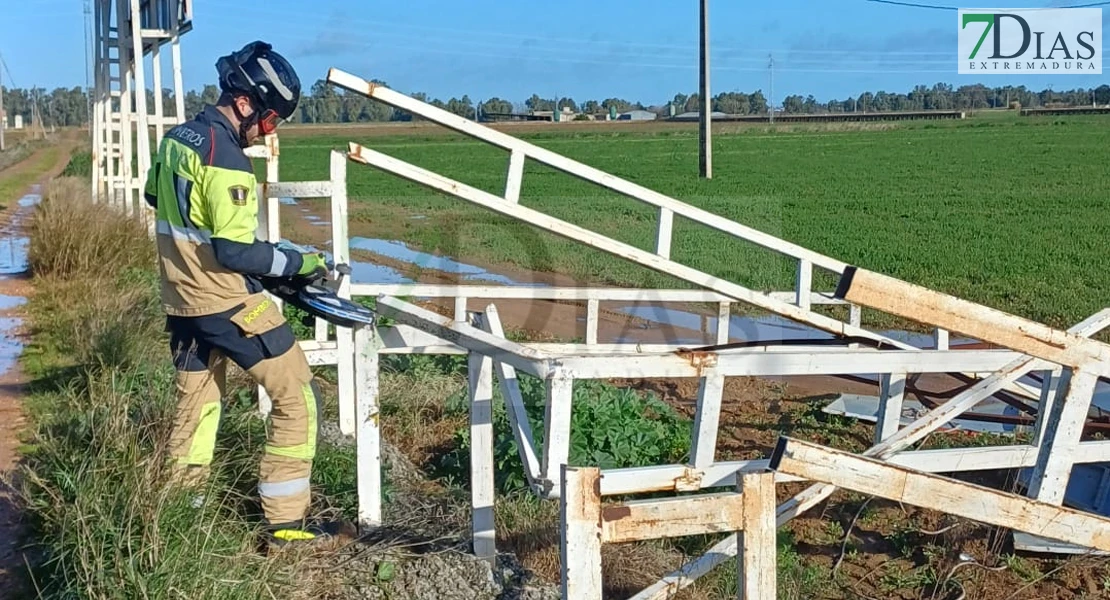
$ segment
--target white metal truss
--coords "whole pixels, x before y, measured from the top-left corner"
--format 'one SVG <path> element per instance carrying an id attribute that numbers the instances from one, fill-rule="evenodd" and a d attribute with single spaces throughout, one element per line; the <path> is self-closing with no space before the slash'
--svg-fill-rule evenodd
<path id="1" fill-rule="evenodd" d="M 916 347 L 861 327 L 861 304 L 849 303 L 849 321 L 845 322 L 812 309 L 814 269 L 819 268 L 841 277 L 851 268 L 848 264 L 680 201 L 462 117 L 385 87 L 334 68 L 329 70 L 328 82 L 506 150 L 509 154 L 505 191 L 500 197 L 355 143 L 349 144 L 349 155 L 352 159 L 565 238 L 570 239 L 718 293 L 729 298 L 836 335 L 860 337 L 908 351 Z M 646 251 L 559 219 L 519 203 L 525 159 L 533 160 L 657 208 L 659 219 L 654 253 Z M 670 259 L 675 214 L 797 261 L 796 287 L 791 301 L 772 293 L 759 292 Z M 1039 398 L 1039 390 L 1020 383 L 1009 383 L 1005 391 L 1032 399 Z M 947 340 L 947 331 L 938 328 L 937 340 Z M 961 373 L 977 379 L 978 373 Z M 826 297 L 832 297 L 834 292 L 823 292 Z"/>
<path id="2" fill-rule="evenodd" d="M 349 158 L 641 265 L 675 276 L 735 301 L 743 302 L 837 335 L 865 337 L 895 349 L 868 356 L 843 349 L 792 356 L 784 352 L 756 354 L 725 351 L 640 356 L 620 353 L 557 354 L 509 342 L 496 333 L 496 309 L 487 308 L 483 329 L 382 296 L 377 305 L 381 313 L 433 337 L 423 347 L 462 346 L 471 356 L 472 437 L 476 442 L 471 456 L 475 551 L 485 556 L 492 552 L 492 448 L 488 448 L 489 424 L 482 422 L 492 389 L 492 363 L 497 363 L 510 414 L 520 401 L 512 369 L 522 369 L 546 381 L 545 447 L 521 455 L 534 488 L 546 497 L 560 496 L 560 471 L 567 466 L 573 379 L 577 377 L 696 377 L 701 379 L 691 456 L 687 465 L 652 467 L 672 478 L 648 480 L 645 469 L 630 470 L 626 486 L 612 486 L 624 493 L 704 489 L 706 470 L 713 468 L 722 390 L 725 376 L 787 373 L 881 373 L 885 417 L 895 414 L 907 374 L 973 370 L 974 385 L 904 428 L 879 421 L 875 444 L 862 456 L 888 462 L 935 430 L 1004 388 L 1041 401 L 1034 443 L 1030 446 L 954 450 L 952 460 L 939 460 L 922 466 L 950 465 L 952 470 L 964 470 L 966 456 L 982 469 L 1033 465 L 1030 493 L 1037 501 L 1059 507 L 1079 447 L 1101 455 L 1104 450 L 1079 441 L 1098 376 L 1110 374 L 1110 347 L 1086 338 L 1106 325 L 1106 310 L 1065 332 L 855 267 L 725 219 L 333 68 L 327 81 L 509 151 L 505 191 L 494 195 L 354 143 L 349 146 Z M 659 226 L 654 252 L 642 250 L 519 204 L 525 159 L 534 160 L 659 208 Z M 798 260 L 797 285 L 793 301 L 758 292 L 694 269 L 670 258 L 673 219 L 676 214 Z M 948 350 L 946 343 L 930 357 L 914 347 L 861 328 L 858 317 L 862 305 L 1006 348 L 1007 355 Z M 705 556 L 636 595 L 642 599 L 667 597 L 739 550 L 732 537 L 712 548 Z M 848 323 L 812 311 L 814 266 L 840 276 L 838 289 L 828 297 L 849 302 L 853 309 Z M 837 487 L 819 482 L 778 506 L 777 520 L 780 525 L 825 500 Z M 1042 390 L 1018 384 L 1018 380 L 1034 369 L 1046 373 Z M 521 423 L 527 419 L 518 413 L 513 419 L 517 440 L 527 439 Z M 1049 372 L 1063 373 L 1053 393 Z M 608 487 L 603 471 L 598 494 Z M 361 357 L 378 353 L 358 347 Z M 980 359 L 998 359 L 990 364 L 975 362 Z M 372 466 L 359 464 L 360 475 Z M 739 470 L 718 472 L 735 477 Z"/>
<path id="3" fill-rule="evenodd" d="M 826 294 L 812 289 L 814 265 L 844 276 L 851 267 L 475 124 L 415 100 L 353 78 L 344 86 L 510 150 L 505 196 L 494 196 L 354 144 L 347 154 L 332 151 L 329 181 L 280 182 L 276 136 L 248 150 L 248 155 L 266 160 L 266 181 L 259 184 L 259 238 L 280 241 L 280 198 L 330 198 L 333 252 L 338 263 L 348 260 L 346 160 L 369 164 L 644 265 L 686 278 L 705 290 L 530 289 L 490 286 L 387 286 L 357 282 L 340 291 L 342 296 L 375 296 L 379 313 L 397 322 L 388 327 L 335 330 L 318 320 L 314 339 L 299 341 L 311 364 L 338 366 L 340 430 L 356 436 L 360 523 L 381 523 L 381 463 L 378 382 L 381 353 L 468 354 L 471 409 L 471 481 L 474 551 L 485 559 L 494 557 L 494 469 L 492 418 L 493 384 L 499 383 L 529 484 L 540 496 L 566 498 L 562 485 L 568 464 L 574 379 L 615 377 L 686 377 L 700 380 L 690 458 L 683 464 L 600 470 L 597 497 L 666 491 L 679 493 L 735 485 L 746 475 L 768 470 L 770 460 L 717 461 L 717 429 L 725 377 L 746 376 L 878 373 L 882 378 L 881 411 L 874 444 L 862 456 L 928 473 L 1035 466 L 1030 496 L 1059 507 L 1071 464 L 1110 460 L 1110 443 L 1078 441 L 1096 375 L 1105 372 L 1101 346 L 1085 340 L 1110 323 L 1110 310 L 1102 311 L 1063 333 L 1043 327 L 1036 332 L 1047 345 L 1061 342 L 1088 352 L 1080 358 L 1005 338 L 1028 324 L 1006 327 L 1003 319 L 978 327 L 994 315 L 971 315 L 967 307 L 940 297 L 949 308 L 922 321 L 937 327 L 936 349 L 921 349 L 860 328 L 860 306 L 899 309 L 857 287 Z M 692 353 L 672 344 L 650 345 L 599 343 L 597 329 L 599 303 L 607 299 L 718 303 L 723 318 L 733 302 L 749 303 L 827 331 L 885 342 L 893 350 L 819 346 L 770 346 Z M 523 207 L 518 202 L 525 158 L 537 159 L 660 208 L 659 233 L 654 253 L 637 250 Z M 796 291 L 758 293 L 670 260 L 671 224 L 676 213 L 799 260 Z M 909 447 L 1004 388 L 1042 401 L 1032 444 L 910 452 Z M 469 314 L 467 298 L 546 298 L 587 302 L 586 344 L 515 343 L 506 339 L 495 304 Z M 897 407 L 907 375 L 968 371 L 979 382 L 912 423 L 899 427 Z M 635 597 L 665 598 L 741 550 L 734 536 Z M 516 377 L 518 370 L 543 380 L 547 394 L 542 447 L 536 445 Z M 816 484 L 775 508 L 779 526 L 817 504 L 837 488 L 815 477 Z M 123 178 L 122 165 L 93 177 L 98 190 L 139 200 L 140 177 Z M 127 127 L 98 137 L 97 169 L 110 162 L 112 148 L 119 164 L 134 131 Z M 397 299 L 396 295 L 454 297 L 456 314 L 448 318 Z M 948 328 L 999 344 L 1000 350 L 953 350 L 947 343 Z M 98 96 L 97 117 L 109 125 L 113 108 L 128 109 L 126 76 L 118 92 Z M 811 310 L 816 304 L 848 304 L 852 315 L 846 324 Z M 145 116 L 145 101 L 137 116 L 117 118 L 142 130 L 170 121 Z M 1040 390 L 1016 383 L 1031 370 L 1046 374 Z M 108 47 L 98 59 L 98 92 L 112 64 Z M 805 481 L 801 466 L 775 473 L 774 481 Z M 100 10 L 127 4 L 126 0 L 98 2 L 97 24 L 114 33 Z M 718 327 L 717 342 L 729 342 L 727 328 Z M 328 78 L 335 84 L 345 75 L 333 70 Z M 158 38 L 140 29 L 135 39 Z M 269 412 L 262 389 L 262 412 Z"/>
<path id="4" fill-rule="evenodd" d="M 157 148 L 165 129 L 185 120 L 184 92 L 181 67 L 180 36 L 192 30 L 192 0 L 95 0 L 93 33 L 94 79 L 92 125 L 92 192 L 94 202 L 105 202 L 129 215 L 145 215 L 142 190 L 151 162 L 152 148 Z M 162 48 L 168 44 L 171 50 L 172 84 L 174 99 L 174 116 L 166 117 L 163 96 Z M 148 88 L 153 91 L 153 108 L 147 105 Z M 151 66 L 149 83 L 146 64 L 148 57 Z"/>
<path id="5" fill-rule="evenodd" d="M 956 350 L 939 343 L 936 350 L 814 346 L 762 346 L 712 352 L 689 352 L 674 344 L 649 345 L 598 343 L 596 325 L 599 302 L 606 299 L 728 303 L 736 298 L 715 291 L 614 289 L 520 288 L 489 286 L 384 285 L 355 282 L 347 292 L 352 296 L 375 296 L 379 314 L 395 321 L 393 326 L 353 331 L 353 344 L 344 348 L 326 335 L 300 342 L 313 365 L 339 365 L 341 429 L 356 436 L 360 523 L 371 525 L 381 523 L 381 463 L 378 382 L 381 353 L 468 354 L 472 450 L 471 477 L 474 553 L 487 559 L 495 555 L 493 516 L 494 468 L 491 403 L 495 381 L 499 384 L 530 487 L 543 497 L 565 499 L 561 475 L 569 464 L 573 380 L 586 378 L 685 377 L 701 380 L 690 457 L 686 463 L 600 471 L 599 496 L 608 496 L 657 492 L 688 492 L 735 485 L 744 474 L 768 470 L 770 460 L 716 461 L 716 434 L 725 377 L 873 373 L 884 375 L 883 402 L 895 402 L 900 379 L 919 373 L 948 373 L 964 370 L 992 374 L 911 424 L 898 428 L 896 409 L 876 424 L 876 445 L 862 455 L 925 472 L 944 473 L 1047 465 L 1046 475 L 1057 477 L 1072 464 L 1110 460 L 1110 442 L 1077 442 L 1074 428 L 1061 432 L 1047 412 L 1065 404 L 1085 409 L 1083 402 L 1042 403 L 1033 444 L 909 452 L 909 447 L 1031 371 L 1054 372 L 1059 363 L 1006 348 L 994 350 Z M 515 343 L 505 339 L 495 304 L 473 314 L 466 310 L 466 298 L 542 298 L 587 301 L 587 344 Z M 267 160 L 267 181 L 259 186 L 259 197 L 268 198 L 260 215 L 259 236 L 277 241 L 279 198 L 331 198 L 333 241 L 338 252 L 347 253 L 347 205 L 344 158 L 361 162 L 360 157 L 333 152 L 331 181 L 281 182 L 277 180 L 277 141 L 273 139 L 247 153 Z M 640 593 L 636 598 L 663 598 L 739 552 L 736 538 L 728 538 L 703 557 Z M 546 407 L 542 447 L 536 444 L 516 378 L 519 370 L 545 381 Z M 820 502 L 836 489 L 830 484 L 817 484 L 776 507 L 777 520 L 780 525 Z M 456 313 L 446 317 L 401 301 L 396 296 L 454 297 Z M 1110 324 L 1110 308 L 1094 315 L 1066 332 L 1069 339 L 1088 338 Z M 1063 491 L 1059 481 L 1037 475 L 1046 490 Z M 774 478 L 778 482 L 806 480 L 780 471 Z M 1038 500 L 1059 505 L 1060 500 L 1034 493 Z M 728 342 L 728 332 L 718 331 L 718 342 Z M 1047 391 L 1056 381 L 1046 376 L 1043 386 Z M 812 303 L 845 301 L 822 297 Z M 1049 455 L 1064 456 L 1063 460 L 1047 461 Z"/>
<path id="6" fill-rule="evenodd" d="M 1032 444 L 912 451 L 908 448 L 1030 371 L 1051 371 L 1052 363 L 1006 350 L 943 350 L 887 351 L 867 349 L 765 346 L 691 356 L 674 346 L 639 347 L 634 344 L 611 344 L 599 349 L 588 344 L 515 343 L 505 339 L 495 305 L 471 315 L 472 322 L 459 321 L 384 295 L 377 298 L 378 312 L 397 323 L 370 334 L 356 333 L 357 372 L 361 372 L 355 393 L 359 408 L 357 431 L 359 481 L 376 476 L 380 469 L 379 432 L 376 416 L 378 355 L 392 353 L 470 354 L 471 453 L 474 553 L 487 558 L 494 555 L 492 521 L 494 462 L 488 408 L 496 375 L 529 484 L 536 493 L 547 498 L 565 498 L 558 475 L 568 465 L 573 383 L 576 378 L 700 378 L 690 459 L 683 464 L 602 470 L 598 494 L 606 496 L 664 492 L 688 492 L 736 485 L 741 474 L 763 472 L 771 466 L 769 460 L 716 461 L 716 428 L 725 376 L 834 375 L 866 371 L 890 374 L 949 373 L 965 367 L 995 373 L 913 422 L 884 436 L 862 455 L 925 472 L 942 473 L 1033 467 L 1048 454 L 1065 454 L 1070 464 L 1110 460 L 1110 442 L 1083 442 L 1066 453 L 1055 451 L 1051 443 L 1041 444 L 1050 434 L 1037 435 Z M 737 553 L 736 538 L 729 538 L 678 574 L 673 574 L 637 597 L 664 598 Z M 544 445 L 536 445 L 516 379 L 518 370 L 545 381 Z M 836 489 L 829 485 L 816 485 L 780 505 L 776 512 L 780 525 L 816 505 Z M 1110 309 L 1097 313 L 1068 331 L 1075 336 L 1088 337 L 1110 324 Z M 360 515 L 380 517 L 380 489 L 360 486 Z M 780 473 L 774 478 L 780 482 L 805 480 Z"/>

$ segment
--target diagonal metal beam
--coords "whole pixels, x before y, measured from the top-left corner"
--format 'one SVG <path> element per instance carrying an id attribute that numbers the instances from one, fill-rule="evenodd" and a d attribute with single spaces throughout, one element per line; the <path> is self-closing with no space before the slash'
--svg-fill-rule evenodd
<path id="1" fill-rule="evenodd" d="M 1001 370 L 982 380 L 955 397 L 864 452 L 863 456 L 886 460 L 925 437 L 1006 385 L 1017 380 L 1036 367 L 1039 360 L 1032 356 L 1016 360 Z M 690 585 L 698 578 L 737 554 L 737 541 L 733 538 L 728 538 L 710 548 L 705 555 L 689 563 L 633 596 L 630 600 L 661 600 Z M 777 519 L 780 526 L 825 500 L 836 491 L 837 486 L 818 482 L 778 506 Z M 1105 309 L 1067 330 L 1074 335 L 1090 336 L 1102 329 L 1110 312 Z"/>
<path id="2" fill-rule="evenodd" d="M 894 347 L 910 350 L 913 346 L 794 305 L 726 280 L 707 274 L 691 267 L 612 239 L 530 208 L 507 202 L 500 197 L 352 142 L 349 146 L 349 156 L 352 160 L 369 165 L 410 180 L 435 190 L 467 200 L 485 208 L 522 221 L 539 228 L 628 260 L 663 273 L 677 277 L 727 296 L 835 334 L 845 336 L 860 336 L 886 343 Z"/>
<path id="3" fill-rule="evenodd" d="M 1110 376 L 1110 345 L 1072 333 L 1059 330 L 1037 322 L 872 271 L 850 266 L 841 278 L 835 296 L 852 302 L 925 323 L 1062 365 Z"/>
<path id="4" fill-rule="evenodd" d="M 543 379 L 547 379 L 554 373 L 551 356 L 546 353 L 518 344 L 488 333 L 469 324 L 446 317 L 392 297 L 381 296 L 376 299 L 376 312 L 399 322 L 430 334 L 444 341 L 487 356 L 497 362 L 508 364 Z"/>
<path id="5" fill-rule="evenodd" d="M 770 469 L 776 471 L 915 506 L 940 511 L 981 522 L 1110 552 L 1110 519 L 1087 512 L 1068 508 L 929 473 L 792 438 L 781 437 L 770 459 Z"/>

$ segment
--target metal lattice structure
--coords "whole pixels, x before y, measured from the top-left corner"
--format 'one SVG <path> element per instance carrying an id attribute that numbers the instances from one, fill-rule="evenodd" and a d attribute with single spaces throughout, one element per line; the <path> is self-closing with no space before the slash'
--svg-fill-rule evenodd
<path id="1" fill-rule="evenodd" d="M 152 148 L 157 148 L 165 129 L 183 121 L 185 112 L 181 64 L 180 37 L 192 29 L 192 0 L 95 0 L 93 35 L 94 75 L 92 146 L 92 189 L 94 202 L 106 202 L 130 215 L 141 215 L 141 189 L 151 162 Z M 171 52 L 172 88 L 175 107 L 172 116 L 167 116 L 164 107 L 161 51 L 168 43 Z M 148 89 L 153 91 L 153 107 L 148 104 Z M 151 69 L 147 70 L 148 55 Z"/>
<path id="2" fill-rule="evenodd" d="M 605 496 L 667 492 L 683 493 L 735 485 L 749 475 L 774 471 L 774 481 L 812 481 L 812 485 L 775 507 L 773 520 L 780 526 L 824 501 L 839 487 L 907 502 L 896 484 L 885 490 L 875 482 L 912 482 L 926 506 L 1013 529 L 1018 534 L 1039 536 L 1098 551 L 1110 548 L 1110 518 L 1061 507 L 1073 465 L 1102 460 L 1110 442 L 1080 441 L 1098 380 L 1110 377 L 1110 345 L 1089 338 L 1110 324 L 1109 308 L 1064 331 L 838 261 L 682 202 L 333 68 L 327 82 L 400 109 L 505 150 L 508 154 L 504 194 L 490 193 L 352 142 L 349 159 L 645 267 L 670 274 L 720 296 L 724 318 L 728 301 L 747 304 L 847 339 L 843 346 L 656 348 L 596 343 L 596 314 L 601 295 L 580 290 L 588 302 L 586 344 L 517 344 L 505 338 L 494 304 L 473 315 L 466 310 L 465 291 L 455 285 L 456 315 L 451 319 L 398 300 L 393 293 L 354 283 L 351 295 L 376 294 L 376 311 L 396 322 L 391 331 L 379 329 L 377 345 L 363 329 L 355 333 L 355 405 L 341 396 L 340 414 L 353 415 L 358 448 L 360 519 L 373 523 L 379 516 L 375 474 L 381 457 L 378 449 L 377 354 L 389 351 L 468 354 L 471 409 L 471 482 L 474 550 L 479 556 L 494 557 L 494 460 L 491 411 L 495 370 L 532 491 L 563 503 L 563 589 L 565 598 L 600 598 L 598 542 L 684 534 L 746 530 L 760 538 L 768 531 L 767 492 L 708 498 L 716 512 L 690 511 L 697 495 L 620 507 L 620 523 L 606 521 L 596 502 Z M 849 468 L 834 468 L 841 453 L 784 439 L 770 460 L 719 462 L 716 445 L 725 377 L 878 373 L 882 389 L 875 441 Z M 584 471 L 569 462 L 572 392 L 575 379 L 697 378 L 699 387 L 690 459 L 684 464 Z M 519 203 L 525 160 L 537 161 L 659 209 L 655 252 L 634 247 Z M 698 270 L 671 258 L 675 215 L 755 244 L 798 261 L 796 288 L 787 294 L 760 292 Z M 932 450 L 912 449 L 923 438 L 1003 389 L 1037 403 L 1034 433 L 1031 443 Z M 729 558 L 738 556 L 753 577 L 773 563 L 774 543 L 754 544 L 730 535 L 700 557 L 633 596 L 637 600 L 663 600 Z M 968 387 L 903 427 L 899 422 L 907 377 L 925 373 L 958 373 L 970 380 Z M 864 307 L 933 327 L 937 333 L 935 349 L 918 348 L 861 327 L 858 311 Z M 935 475 L 940 473 L 1032 467 L 1026 494 L 1000 493 Z M 542 380 L 546 388 L 543 446 L 532 437 L 516 378 L 517 370 Z M 948 346 L 949 331 L 987 344 L 993 349 L 957 350 Z M 848 322 L 818 313 L 813 305 L 842 302 L 850 309 Z M 816 269 L 834 274 L 838 282 L 833 292 L 816 291 Z M 1019 381 L 1030 372 L 1042 373 L 1040 387 Z M 773 584 L 756 584 L 762 597 L 773 597 Z M 422 286 L 406 285 L 405 296 L 423 296 Z M 880 344 L 873 349 L 847 343 L 851 339 Z M 584 504 L 578 491 L 588 487 L 593 500 Z M 1097 536 L 1083 535 L 1085 529 L 1098 528 Z M 661 290 L 639 290 L 646 295 L 660 295 Z M 654 533 L 636 528 L 650 523 Z M 752 511 L 733 509 L 751 503 Z"/>
<path id="3" fill-rule="evenodd" d="M 636 600 L 663 600 L 728 560 L 737 561 L 748 598 L 775 598 L 773 531 L 843 489 L 889 498 L 1012 529 L 1016 549 L 1054 539 L 1080 551 L 1110 552 L 1110 518 L 1062 505 L 1072 466 L 1110 461 L 1110 441 L 1080 439 L 1097 379 L 1110 376 L 1110 346 L 1088 339 L 1110 325 L 1110 307 L 1063 331 L 849 265 L 680 202 L 333 68 L 328 81 L 502 148 L 509 153 L 504 195 L 491 194 L 352 142 L 345 153 L 331 150 L 328 181 L 279 181 L 277 139 L 250 150 L 251 157 L 266 159 L 267 180 L 259 184 L 259 236 L 278 240 L 282 200 L 328 199 L 336 260 L 348 260 L 346 163 L 375 168 L 614 255 L 688 280 L 701 290 L 662 290 L 631 288 L 514 288 L 510 286 L 395 284 L 354 281 L 340 295 L 374 298 L 377 312 L 393 323 L 353 330 L 317 323 L 314 339 L 299 341 L 312 365 L 336 365 L 339 382 L 339 429 L 356 440 L 359 524 L 371 526 L 382 524 L 379 374 L 381 357 L 388 354 L 453 354 L 467 356 L 470 409 L 472 544 L 475 555 L 492 561 L 496 557 L 493 411 L 494 386 L 498 384 L 530 489 L 539 496 L 560 502 L 563 598 L 601 598 L 600 549 L 603 543 L 713 533 L 731 533 L 706 553 L 632 596 Z M 842 375 L 864 372 L 880 376 L 880 408 L 873 446 L 856 455 L 783 437 L 770 458 L 730 461 L 717 456 L 717 436 L 726 377 Z M 689 459 L 683 463 L 604 469 L 570 463 L 573 387 L 577 379 L 642 378 L 690 378 L 700 382 Z M 618 301 L 718 302 L 717 345 L 732 342 L 727 318 L 732 304 L 749 304 L 832 333 L 879 346 L 844 340 L 843 346 L 754 344 L 690 349 L 676 343 L 642 344 L 598 339 L 600 303 Z M 655 252 L 637 249 L 519 203 L 527 159 L 537 160 L 660 209 Z M 675 214 L 797 260 L 795 290 L 762 293 L 701 272 L 670 258 Z M 992 395 L 1005 391 L 1037 404 L 1032 441 L 920 451 L 913 446 Z M 519 343 L 507 339 L 495 302 L 511 299 L 582 301 L 586 304 L 585 343 Z M 909 377 L 957 372 L 968 377 L 968 386 L 908 424 L 899 423 Z M 937 334 L 931 346 L 917 347 L 860 327 L 862 306 L 932 325 Z M 944 474 L 1015 468 L 1031 469 L 1024 495 L 970 486 Z M 518 374 L 540 379 L 545 389 L 541 439 L 525 412 Z M 443 315 L 403 301 L 404 297 L 454 299 L 454 315 Z M 805 490 L 776 505 L 776 483 L 811 481 Z M 836 291 L 820 292 L 813 277 L 817 268 L 837 274 Z M 949 344 L 950 332 L 987 342 L 988 347 L 960 349 Z M 675 496 L 613 504 L 612 497 L 664 492 Z M 848 310 L 845 322 L 813 310 L 830 304 Z M 475 312 L 469 304 L 474 299 L 494 300 Z M 1042 373 L 1039 385 L 1021 380 L 1032 372 Z"/>

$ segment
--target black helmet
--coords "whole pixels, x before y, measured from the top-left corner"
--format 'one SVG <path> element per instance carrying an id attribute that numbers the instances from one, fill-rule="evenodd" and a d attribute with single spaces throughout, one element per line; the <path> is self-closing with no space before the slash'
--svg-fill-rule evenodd
<path id="1" fill-rule="evenodd" d="M 241 92 L 251 97 L 257 105 L 260 119 L 266 121 L 270 118 L 272 126 L 274 115 L 282 120 L 288 119 L 293 113 L 300 99 L 301 85 L 295 70 L 285 58 L 273 51 L 270 44 L 255 40 L 235 53 L 219 58 L 216 64 L 221 90 L 225 92 Z M 265 115 L 269 111 L 274 111 L 269 115 Z"/>

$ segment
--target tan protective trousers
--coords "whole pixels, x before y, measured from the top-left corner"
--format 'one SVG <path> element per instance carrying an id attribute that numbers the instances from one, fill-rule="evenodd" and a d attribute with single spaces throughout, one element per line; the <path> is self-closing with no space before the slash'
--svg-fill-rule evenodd
<path id="1" fill-rule="evenodd" d="M 177 411 L 171 435 L 169 450 L 176 480 L 189 485 L 201 483 L 207 477 L 214 453 L 221 414 L 221 401 L 226 392 L 226 366 L 230 358 L 265 389 L 272 400 L 271 421 L 259 470 L 259 492 L 263 511 L 269 525 L 299 522 L 305 518 L 309 507 L 311 468 L 317 443 L 319 400 L 311 385 L 312 375 L 305 356 L 276 305 L 266 296 L 257 293 L 243 306 L 223 314 L 200 317 L 170 317 L 168 321 L 176 368 Z"/>

